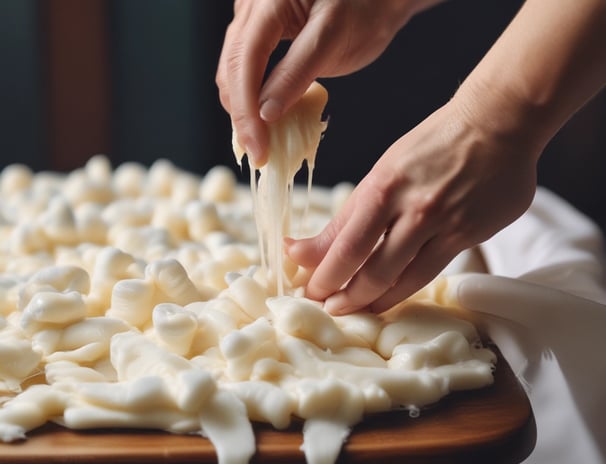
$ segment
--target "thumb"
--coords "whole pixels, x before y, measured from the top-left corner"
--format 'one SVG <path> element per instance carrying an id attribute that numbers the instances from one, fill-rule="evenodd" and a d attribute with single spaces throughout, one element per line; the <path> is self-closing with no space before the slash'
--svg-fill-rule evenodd
<path id="1" fill-rule="evenodd" d="M 277 64 L 269 75 L 261 90 L 259 99 L 260 107 L 260 118 L 267 122 L 275 122 L 297 102 L 316 78 L 320 76 L 331 56 L 330 47 L 322 47 L 322 41 L 318 34 L 317 28 L 312 23 L 308 23 L 294 40 L 286 54 Z"/>

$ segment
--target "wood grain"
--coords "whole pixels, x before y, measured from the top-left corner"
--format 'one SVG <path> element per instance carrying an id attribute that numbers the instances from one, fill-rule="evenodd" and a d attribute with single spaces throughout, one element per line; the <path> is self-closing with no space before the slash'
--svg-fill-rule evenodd
<path id="1" fill-rule="evenodd" d="M 338 463 L 412 463 L 416 464 L 473 463 L 509 464 L 521 462 L 533 449 L 536 436 L 535 425 L 529 401 L 511 370 L 499 352 L 493 347 L 499 356 L 494 385 L 480 390 L 452 393 L 435 406 L 422 411 L 419 418 L 410 418 L 407 412 L 391 412 L 367 417 L 364 422 L 356 426 L 339 459 Z M 154 431 L 111 430 L 73 431 L 49 424 L 29 434 L 28 440 L 17 443 L 0 445 L 0 463 L 107 463 L 167 463 L 176 464 L 217 462 L 214 449 L 209 441 L 198 436 L 173 435 Z M 299 449 L 302 439 L 300 422 L 294 422 L 288 430 L 277 431 L 266 425 L 256 424 L 257 452 L 253 461 L 259 463 L 305 463 L 304 456 Z"/>

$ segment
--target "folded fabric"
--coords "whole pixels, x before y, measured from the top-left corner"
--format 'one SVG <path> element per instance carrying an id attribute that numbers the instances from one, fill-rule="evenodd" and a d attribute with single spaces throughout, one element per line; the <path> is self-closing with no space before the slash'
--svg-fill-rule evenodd
<path id="1" fill-rule="evenodd" d="M 452 303 L 478 313 L 488 335 L 497 345 L 527 391 L 537 423 L 537 440 L 535 449 L 525 463 L 534 464 L 581 462 L 585 464 L 598 464 L 606 462 L 606 364 L 603 356 L 606 351 L 606 290 L 603 239 L 600 229 L 590 220 L 552 192 L 539 187 L 529 210 L 515 222 L 475 249 L 466 251 L 444 270 L 446 284 L 443 296 Z"/>

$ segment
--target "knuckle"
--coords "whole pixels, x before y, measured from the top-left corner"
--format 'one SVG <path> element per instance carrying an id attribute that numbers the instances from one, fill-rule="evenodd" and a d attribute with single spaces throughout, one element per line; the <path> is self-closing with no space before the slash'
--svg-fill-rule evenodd
<path id="1" fill-rule="evenodd" d="M 234 38 L 230 45 L 230 47 L 225 59 L 225 68 L 228 78 L 233 75 L 237 73 L 242 66 L 246 53 L 246 43 L 239 38 Z"/>
<path id="2" fill-rule="evenodd" d="M 316 279 L 312 276 L 305 290 L 305 296 L 313 300 L 320 301 L 324 300 L 333 293 L 338 290 L 338 287 L 331 288 L 330 286 L 323 282 L 318 283 Z"/>
<path id="3" fill-rule="evenodd" d="M 333 251 L 335 258 L 340 265 L 344 267 L 352 267 L 356 265 L 359 261 L 362 256 L 362 254 L 357 244 L 347 241 L 341 240 L 333 243 Z"/>
<path id="4" fill-rule="evenodd" d="M 219 100 L 222 106 L 228 113 L 231 112 L 230 100 L 229 95 L 229 91 L 226 86 L 224 81 L 218 74 L 216 78 L 216 83 L 218 90 Z"/>
<path id="5" fill-rule="evenodd" d="M 365 292 L 373 295 L 374 296 L 382 294 L 393 285 L 393 281 L 389 278 L 376 271 L 361 270 L 356 277 L 356 285 L 360 286 Z"/>
<path id="6" fill-rule="evenodd" d="M 383 211 L 391 204 L 396 194 L 397 184 L 389 179 L 379 175 L 369 175 L 365 180 L 360 193 L 357 197 L 358 201 L 363 203 L 372 210 Z"/>
<path id="7" fill-rule="evenodd" d="M 448 250 L 455 253 L 457 252 L 470 247 L 476 244 L 475 234 L 470 233 L 472 232 L 465 228 L 461 228 L 454 231 L 451 235 L 448 245 L 449 245 Z"/>
<path id="8" fill-rule="evenodd" d="M 244 112 L 244 108 L 237 106 L 233 105 L 231 117 L 232 124 L 236 127 L 239 139 L 242 139 L 248 136 L 248 130 L 249 122 L 248 115 Z"/>
<path id="9" fill-rule="evenodd" d="M 301 96 L 315 77 L 311 69 L 306 62 L 294 62 L 286 56 L 274 69 L 265 83 L 263 97 L 270 95 L 279 100 L 286 101 L 288 105 L 295 102 L 296 98 Z"/>
<path id="10" fill-rule="evenodd" d="M 421 225 L 429 223 L 444 216 L 446 207 L 443 197 L 441 194 L 433 192 L 421 192 L 415 195 L 412 195 L 407 205 L 408 208 L 414 221 L 417 225 Z"/>

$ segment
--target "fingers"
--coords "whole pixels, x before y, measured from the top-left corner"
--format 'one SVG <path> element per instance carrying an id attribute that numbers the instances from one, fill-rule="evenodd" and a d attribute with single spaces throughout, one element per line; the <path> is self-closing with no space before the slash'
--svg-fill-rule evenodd
<path id="1" fill-rule="evenodd" d="M 337 234 L 337 225 L 331 225 L 316 237 L 297 240 L 288 237 L 284 238 L 285 250 L 288 256 L 296 263 L 306 268 L 314 268 L 318 266 Z"/>
<path id="2" fill-rule="evenodd" d="M 228 28 L 220 58 L 216 77 L 221 103 L 231 115 L 232 123 L 238 135 L 238 142 L 244 149 L 254 165 L 258 167 L 264 165 L 267 157 L 268 137 L 267 127 L 259 115 L 259 95 L 265 70 L 271 54 L 282 37 L 283 27 L 276 16 L 265 8 L 252 8 L 245 2 L 240 2 L 243 6 L 237 10 L 234 19 Z"/>
<path id="3" fill-rule="evenodd" d="M 260 117 L 267 122 L 273 122 L 279 119 L 295 102 L 299 100 L 312 82 L 319 76 L 325 74 L 326 63 L 333 59 L 332 45 L 335 41 L 324 37 L 326 30 L 323 18 L 319 19 L 311 17 L 293 41 L 286 54 L 275 67 L 269 75 L 267 80 L 262 89 L 260 97 Z"/>
<path id="4" fill-rule="evenodd" d="M 366 307 L 371 311 L 377 313 L 383 312 L 391 308 L 416 292 L 432 281 L 434 277 L 438 275 L 454 257 L 458 252 L 445 247 L 441 237 L 435 237 L 421 247 L 414 259 L 408 265 L 402 272 L 395 284 L 379 298 Z M 350 311 L 346 310 L 345 314 Z"/>
<path id="5" fill-rule="evenodd" d="M 340 213 L 338 221 L 334 222 L 317 238 L 316 255 L 311 254 L 313 259 L 317 259 L 318 255 L 324 252 L 320 262 L 314 271 L 307 286 L 306 294 L 310 299 L 323 300 L 343 287 L 351 278 L 371 253 L 389 225 L 390 217 L 385 214 L 384 208 L 374 207 L 372 201 L 365 203 L 352 198 L 347 207 Z"/>
<path id="6" fill-rule="evenodd" d="M 293 261 L 302 266 L 308 268 L 314 268 L 318 266 L 327 253 L 334 240 L 345 225 L 352 214 L 356 204 L 355 197 L 357 192 L 354 190 L 339 212 L 330 222 L 318 236 L 310 238 L 297 240 L 290 238 L 284 238 L 285 250 L 288 255 Z"/>
<path id="7" fill-rule="evenodd" d="M 439 273 L 457 253 L 445 249 L 444 244 L 439 238 L 435 237 L 413 252 L 414 256 L 407 266 L 402 266 L 406 261 L 398 263 L 396 258 L 390 259 L 385 255 L 381 257 L 377 256 L 369 266 L 363 266 L 354 277 L 345 289 L 329 297 L 325 303 L 325 308 L 331 315 L 342 315 L 349 314 L 363 308 L 376 313 L 384 312 L 407 298 L 428 284 Z M 395 277 L 388 272 L 386 280 L 380 280 L 386 273 L 380 269 L 392 269 L 396 272 L 401 268 L 405 269 Z"/>
<path id="8" fill-rule="evenodd" d="M 388 225 L 385 221 L 374 222 L 362 211 L 344 223 L 331 223 L 318 237 L 295 241 L 287 240 L 287 252 L 294 261 L 305 267 L 317 266 L 307 287 L 306 296 L 320 301 L 325 299 L 325 310 L 333 315 L 345 315 L 364 308 L 380 314 L 413 294 L 431 281 L 450 261 L 461 250 L 438 236 L 425 241 L 438 227 L 420 226 L 401 219 L 388 232 L 381 237 Z"/>
<path id="9" fill-rule="evenodd" d="M 277 2 L 273 0 L 237 1 L 235 17 L 227 30 L 216 77 L 221 103 L 230 114 L 238 137 L 238 142 L 257 168 L 267 161 L 269 138 L 266 123 L 278 120 L 304 93 L 314 80 L 335 65 L 337 53 L 342 53 L 343 42 L 342 27 L 333 27 L 338 18 L 340 9 L 327 1 L 319 8 L 315 2 L 304 7 L 295 2 Z M 294 39 L 288 51 L 268 76 L 266 84 L 262 87 L 264 75 L 271 55 L 281 39 Z"/>
<path id="10" fill-rule="evenodd" d="M 345 288 L 334 294 L 326 300 L 325 309 L 332 314 L 346 314 L 368 306 L 393 290 L 394 285 L 399 285 L 399 280 L 403 270 L 412 261 L 423 246 L 427 235 L 431 233 L 425 225 L 420 227 L 408 217 L 401 217 L 385 235 L 380 243 L 362 266 L 351 279 Z"/>

